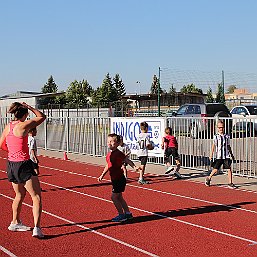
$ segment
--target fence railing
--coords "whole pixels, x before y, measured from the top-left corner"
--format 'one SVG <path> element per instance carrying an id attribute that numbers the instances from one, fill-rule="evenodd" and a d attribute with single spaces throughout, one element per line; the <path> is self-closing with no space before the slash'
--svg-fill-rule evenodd
<path id="1" fill-rule="evenodd" d="M 108 151 L 107 144 L 107 136 L 111 131 L 110 118 L 101 118 L 97 117 L 93 118 L 77 117 L 60 117 L 53 118 L 51 117 L 38 127 L 37 142 L 38 147 L 51 150 L 63 151 L 77 153 L 85 154 L 93 156 L 105 156 Z M 179 151 L 182 167 L 206 171 L 210 169 L 210 164 L 209 157 L 214 133 L 216 133 L 216 125 L 217 119 L 204 117 L 196 118 L 188 118 L 173 117 L 169 118 L 165 118 L 166 125 L 172 127 L 174 133 L 177 139 L 179 147 Z M 238 118 L 234 119 L 230 118 L 222 118 L 225 123 L 226 133 L 230 133 L 232 150 L 236 160 L 233 164 L 233 173 L 239 175 L 249 177 L 257 177 L 257 119 Z M 149 157 L 149 161 L 154 163 L 163 164 L 163 157 Z M 5 126 L 9 122 L 9 118 L 0 118 L 0 128 L 2 132 Z M 136 160 L 138 156 L 132 155 L 132 159 Z"/>

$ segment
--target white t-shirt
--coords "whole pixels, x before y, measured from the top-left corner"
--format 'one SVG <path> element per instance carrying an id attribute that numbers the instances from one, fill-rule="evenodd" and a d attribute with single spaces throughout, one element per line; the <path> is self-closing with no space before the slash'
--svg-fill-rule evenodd
<path id="1" fill-rule="evenodd" d="M 28 136 L 28 141 L 29 151 L 30 159 L 34 162 L 36 163 L 37 162 L 33 155 L 32 156 L 31 150 L 34 150 L 35 151 L 35 155 L 37 155 L 37 146 L 35 138 L 32 136 Z"/>
<path id="2" fill-rule="evenodd" d="M 131 152 L 130 148 L 128 146 L 128 144 L 127 146 L 124 142 L 122 146 L 120 145 L 116 148 L 123 153 L 124 153 L 125 156 L 129 156 Z"/>
<path id="3" fill-rule="evenodd" d="M 143 132 L 139 134 L 137 144 L 138 142 L 138 148 L 137 155 L 140 156 L 148 156 L 148 150 L 146 146 L 150 144 L 151 143 L 150 141 L 150 137 L 148 133 Z"/>

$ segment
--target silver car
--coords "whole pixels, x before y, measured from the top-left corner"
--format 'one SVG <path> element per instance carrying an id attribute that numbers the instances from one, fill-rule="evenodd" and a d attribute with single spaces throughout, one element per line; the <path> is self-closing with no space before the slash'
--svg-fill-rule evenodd
<path id="1" fill-rule="evenodd" d="M 219 103 L 204 103 L 202 104 L 185 104 L 180 107 L 177 111 L 172 113 L 172 117 L 176 117 L 178 119 L 171 120 L 170 124 L 177 133 L 178 134 L 183 134 L 188 135 L 194 138 L 198 138 L 199 137 L 204 138 L 208 138 L 212 137 L 215 130 L 215 123 L 214 125 L 215 118 L 219 119 L 223 117 L 227 118 L 232 117 L 228 109 L 225 104 Z M 226 130 L 228 134 L 231 129 L 231 120 L 225 120 Z"/>
<path id="2" fill-rule="evenodd" d="M 233 119 L 233 132 L 237 134 L 243 134 L 243 133 L 251 136 L 252 135 L 256 135 L 257 133 L 257 105 L 239 105 L 241 106 L 236 106 L 232 108 L 231 112 Z"/>

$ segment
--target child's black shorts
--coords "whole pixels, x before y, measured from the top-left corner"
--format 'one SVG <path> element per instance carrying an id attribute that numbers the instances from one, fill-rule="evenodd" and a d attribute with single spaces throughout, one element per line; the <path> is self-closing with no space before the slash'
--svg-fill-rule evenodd
<path id="1" fill-rule="evenodd" d="M 141 165 L 146 165 L 147 161 L 147 156 L 140 156 L 138 157 L 141 163 Z"/>
<path id="2" fill-rule="evenodd" d="M 179 156 L 177 148 L 173 147 L 169 147 L 165 149 L 164 156 L 165 160 L 166 160 L 172 155 L 175 160 L 178 160 L 179 158 Z"/>
<path id="3" fill-rule="evenodd" d="M 121 178 L 116 180 L 112 180 L 112 185 L 113 187 L 112 192 L 115 193 L 121 193 L 125 191 L 126 181 L 126 179 L 124 175 L 123 174 Z"/>
<path id="4" fill-rule="evenodd" d="M 24 183 L 30 179 L 32 177 L 30 176 L 35 176 L 37 175 L 34 170 L 33 164 L 31 160 L 25 160 L 27 161 L 22 161 L 16 162 L 8 161 L 7 166 L 7 172 L 8 180 L 11 182 L 16 183 L 14 184 Z"/>
<path id="5" fill-rule="evenodd" d="M 213 167 L 215 169 L 220 169 L 220 168 L 223 164 L 223 169 L 229 169 L 231 168 L 232 160 L 228 158 L 226 159 L 216 159 L 211 163 L 211 167 Z"/>

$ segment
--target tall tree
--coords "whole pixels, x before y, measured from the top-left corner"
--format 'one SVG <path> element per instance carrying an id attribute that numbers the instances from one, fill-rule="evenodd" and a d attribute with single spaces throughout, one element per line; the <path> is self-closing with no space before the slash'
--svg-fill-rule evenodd
<path id="1" fill-rule="evenodd" d="M 176 93 L 176 88 L 174 88 L 173 84 L 172 84 L 169 90 L 169 92 L 171 95 L 175 95 Z"/>
<path id="2" fill-rule="evenodd" d="M 216 98 L 216 102 L 219 103 L 224 103 L 225 105 L 225 98 L 223 88 L 223 86 L 220 82 L 218 85 Z"/>
<path id="3" fill-rule="evenodd" d="M 117 91 L 112 82 L 112 80 L 109 73 L 108 72 L 100 87 L 98 87 L 93 96 L 93 104 L 96 106 L 105 107 L 109 107 L 109 105 L 113 102 L 118 100 L 118 98 Z"/>
<path id="4" fill-rule="evenodd" d="M 114 78 L 113 77 L 114 85 L 115 88 L 119 99 L 126 94 L 126 90 L 123 82 L 122 79 L 121 79 L 119 74 L 116 74 Z"/>
<path id="5" fill-rule="evenodd" d="M 78 81 L 76 80 L 71 83 L 66 92 L 66 96 L 67 106 L 71 108 L 83 108 L 88 106 L 89 98 L 89 96 L 91 96 L 93 92 L 93 90 L 91 86 L 89 84 L 87 80 Z"/>
<path id="6" fill-rule="evenodd" d="M 215 102 L 214 99 L 212 91 L 213 90 L 209 87 L 208 91 L 207 89 L 207 94 L 206 101 L 207 103 L 211 103 Z"/>
<path id="7" fill-rule="evenodd" d="M 151 86 L 150 93 L 153 94 L 157 95 L 158 94 L 159 80 L 155 74 L 153 77 L 152 85 Z M 163 93 L 163 90 L 160 86 L 160 93 Z"/>
<path id="8" fill-rule="evenodd" d="M 58 89 L 58 87 L 53 78 L 51 74 L 51 76 L 49 78 L 47 83 L 41 88 L 41 92 L 45 94 L 50 93 L 57 93 Z M 56 97 L 49 97 L 41 99 L 40 104 L 43 105 L 54 104 L 56 100 Z"/>

